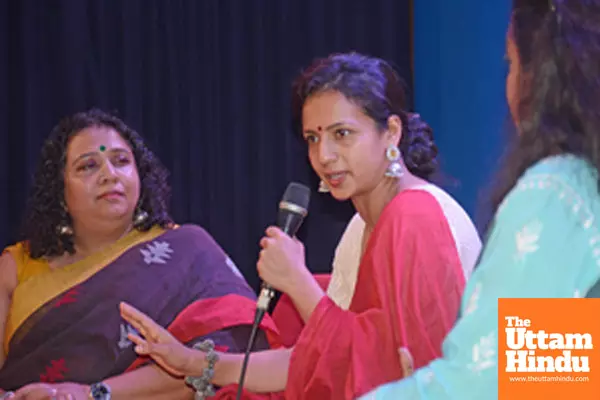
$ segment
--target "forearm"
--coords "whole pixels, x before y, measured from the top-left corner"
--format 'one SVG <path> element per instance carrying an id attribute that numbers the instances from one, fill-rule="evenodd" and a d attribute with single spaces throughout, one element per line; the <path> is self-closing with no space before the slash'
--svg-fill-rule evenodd
<path id="1" fill-rule="evenodd" d="M 325 293 L 316 280 L 312 275 L 305 275 L 294 287 L 294 288 L 287 293 L 291 298 L 296 308 L 304 322 L 307 322 L 318 304 L 325 295 Z"/>
<path id="2" fill-rule="evenodd" d="M 193 399 L 194 394 L 193 389 L 186 385 L 183 379 L 179 379 L 172 376 L 156 365 L 148 365 L 127 373 L 122 374 L 108 379 L 104 381 L 111 389 L 113 400 L 135 400 L 137 399 L 150 400 Z"/>
<path id="3" fill-rule="evenodd" d="M 290 360 L 292 349 L 275 349 L 251 353 L 248 364 L 244 385 L 247 390 L 258 393 L 277 392 L 284 390 L 286 386 Z M 225 386 L 238 383 L 241 371 L 244 355 L 242 354 L 219 353 L 220 359 L 215 365 L 215 373 L 212 382 L 215 386 Z M 206 364 L 205 357 L 205 353 L 198 351 L 195 355 L 195 365 L 199 365 L 199 369 L 195 375 L 202 375 L 202 369 Z"/>

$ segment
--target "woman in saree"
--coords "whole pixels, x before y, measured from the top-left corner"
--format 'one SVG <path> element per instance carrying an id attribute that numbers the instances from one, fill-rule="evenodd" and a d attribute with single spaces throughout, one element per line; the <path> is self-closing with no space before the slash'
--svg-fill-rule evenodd
<path id="1" fill-rule="evenodd" d="M 599 177 L 600 163 L 600 110 L 600 97 L 600 0 L 513 0 L 511 21 L 507 35 L 507 56 L 510 66 L 506 82 L 507 100 L 517 131 L 514 145 L 508 153 L 494 201 L 496 211 L 482 256 L 465 292 L 460 319 L 444 341 L 443 355 L 409 378 L 385 385 L 368 394 L 364 399 L 469 399 L 498 398 L 498 298 L 559 298 L 600 296 L 600 242 L 598 218 L 600 214 Z M 571 393 L 560 392 L 558 384 L 552 384 L 553 398 L 570 398 Z M 597 388 L 591 398 L 598 396 Z"/>
<path id="2" fill-rule="evenodd" d="M 354 53 L 333 55 L 316 61 L 294 83 L 292 108 L 295 128 L 306 139 L 311 165 L 336 200 L 351 200 L 365 225 L 358 250 L 361 258 L 354 283 L 351 279 L 345 297 L 338 304 L 328 297 L 305 266 L 303 245 L 274 227 L 269 228 L 260 243 L 262 248 L 257 265 L 260 276 L 267 282 L 289 296 L 306 324 L 293 348 L 252 353 L 244 386 L 251 392 L 284 392 L 286 399 L 352 399 L 381 384 L 408 375 L 414 366 L 423 366 L 440 355 L 442 339 L 450 329 L 456 317 L 465 280 L 459 249 L 464 241 L 477 253 L 480 241 L 468 216 L 450 196 L 428 181 L 436 166 L 437 150 L 430 131 L 416 114 L 407 114 L 402 80 L 386 61 Z M 142 313 L 127 304 L 122 304 L 122 314 L 140 333 L 130 335 L 139 354 L 148 355 L 177 375 L 201 375 L 208 364 L 203 353 L 186 348 Z M 222 386 L 238 382 L 242 356 L 222 353 L 214 368 L 213 383 Z M 248 398 L 261 397 L 247 393 Z"/>
<path id="3" fill-rule="evenodd" d="M 64 119 L 56 126 L 44 144 L 25 216 L 22 241 L 7 248 L 0 259 L 0 335 L 5 349 L 0 354 L 0 388 L 15 391 L 18 399 L 168 399 L 193 397 L 193 391 L 183 382 L 148 361 L 138 358 L 127 335 L 134 329 L 119 316 L 118 303 L 127 301 L 143 310 L 182 342 L 192 345 L 209 337 L 223 350 L 239 352 L 245 350 L 254 313 L 255 295 L 233 263 L 208 233 L 196 225 L 174 225 L 167 208 L 170 192 L 167 182 L 167 172 L 136 132 L 119 119 L 99 110 L 89 110 Z M 258 348 L 267 348 L 265 331 L 260 331 Z"/>

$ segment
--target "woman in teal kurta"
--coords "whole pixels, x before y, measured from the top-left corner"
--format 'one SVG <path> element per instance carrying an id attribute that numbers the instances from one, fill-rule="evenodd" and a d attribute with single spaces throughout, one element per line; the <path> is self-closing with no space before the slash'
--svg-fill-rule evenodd
<path id="1" fill-rule="evenodd" d="M 497 397 L 498 298 L 567 297 L 584 297 L 600 277 L 600 218 L 600 201 L 596 169 L 582 159 L 567 154 L 543 159 L 527 171 L 499 208 L 487 243 L 477 268 L 469 282 L 464 294 L 460 319 L 444 341 L 442 358 L 415 372 L 411 377 L 382 387 L 368 395 L 363 399 L 491 399 Z"/>
<path id="2" fill-rule="evenodd" d="M 361 400 L 384 399 L 413 400 L 461 399 L 495 399 L 498 392 L 498 298 L 545 298 L 600 297 L 600 202 L 598 173 L 600 165 L 600 29 L 600 0 L 513 0 L 512 16 L 507 39 L 507 57 L 510 65 L 506 88 L 508 104 L 518 132 L 515 145 L 508 154 L 493 204 L 496 211 L 480 261 L 465 290 L 459 319 L 442 344 L 443 356 L 405 379 L 384 385 L 363 396 Z"/>

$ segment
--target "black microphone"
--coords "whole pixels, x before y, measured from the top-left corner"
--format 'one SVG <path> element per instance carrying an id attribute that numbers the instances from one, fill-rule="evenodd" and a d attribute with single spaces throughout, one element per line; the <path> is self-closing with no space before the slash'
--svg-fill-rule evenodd
<path id="1" fill-rule="evenodd" d="M 308 212 L 308 208 L 310 200 L 310 189 L 306 186 L 292 181 L 288 186 L 279 205 L 279 210 L 277 218 L 277 225 L 284 232 L 290 236 L 294 236 L 297 232 Z M 240 374 L 239 383 L 236 399 L 240 400 L 242 395 L 245 376 L 248 363 L 251 351 L 254 345 L 259 325 L 268 309 L 271 300 L 274 296 L 274 290 L 270 285 L 263 283 L 257 302 L 257 307 L 254 321 L 244 359 L 242 365 Z"/>
<path id="2" fill-rule="evenodd" d="M 308 212 L 308 208 L 310 200 L 310 189 L 306 186 L 292 181 L 288 186 L 279 205 L 279 210 L 277 218 L 277 225 L 282 231 L 290 236 L 295 236 Z M 262 311 L 261 319 L 268 308 L 271 300 L 274 296 L 274 291 L 268 284 L 263 283 L 262 288 L 257 303 L 257 309 Z"/>

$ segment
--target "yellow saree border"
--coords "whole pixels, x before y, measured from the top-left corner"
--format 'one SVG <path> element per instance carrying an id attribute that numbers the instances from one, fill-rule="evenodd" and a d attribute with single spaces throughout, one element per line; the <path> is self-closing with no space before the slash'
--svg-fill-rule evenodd
<path id="1" fill-rule="evenodd" d="M 166 229 L 156 226 L 146 232 L 134 230 L 104 250 L 74 263 L 57 269 L 48 271 L 34 276 L 16 287 L 13 293 L 11 304 L 6 323 L 4 346 L 4 353 L 8 354 L 10 341 L 17 330 L 33 313 L 53 298 L 86 280 L 109 265 L 124 253 L 136 245 L 152 240 L 164 233 Z"/>

